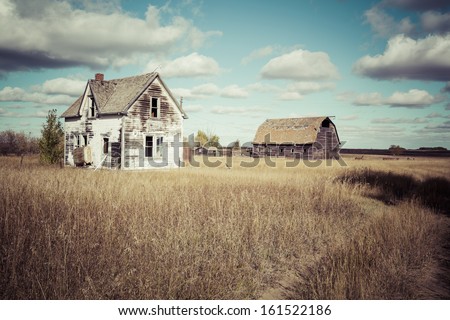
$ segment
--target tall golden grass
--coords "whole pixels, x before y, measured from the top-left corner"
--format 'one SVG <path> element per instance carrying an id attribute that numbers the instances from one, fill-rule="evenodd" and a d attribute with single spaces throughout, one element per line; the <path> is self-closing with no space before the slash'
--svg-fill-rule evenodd
<path id="1" fill-rule="evenodd" d="M 380 160 L 358 161 L 347 160 L 349 167 L 331 166 L 285 168 L 283 159 L 278 159 L 276 169 L 261 164 L 254 168 L 199 167 L 168 171 L 99 171 L 41 166 L 33 159 L 26 159 L 21 166 L 18 158 L 0 158 L 0 286 L 2 299 L 255 299 L 268 297 L 280 299 L 399 299 L 450 298 L 449 293 L 441 283 L 445 279 L 442 261 L 446 257 L 445 246 L 448 242 L 448 218 L 411 193 L 390 203 L 376 198 L 385 187 L 367 181 L 364 172 L 392 172 L 421 181 L 430 177 L 448 177 L 450 172 L 449 161 L 437 160 L 408 162 L 401 160 L 389 165 Z M 439 200 L 449 195 L 438 193 Z"/>

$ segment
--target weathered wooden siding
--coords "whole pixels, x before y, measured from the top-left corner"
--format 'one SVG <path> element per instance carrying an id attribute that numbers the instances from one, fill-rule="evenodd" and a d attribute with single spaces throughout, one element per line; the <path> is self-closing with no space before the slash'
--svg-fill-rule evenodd
<path id="1" fill-rule="evenodd" d="M 179 167 L 183 156 L 182 144 L 183 120 L 182 116 L 175 103 L 157 78 L 155 80 L 142 94 L 129 109 L 128 114 L 124 119 L 124 169 L 151 168 L 149 167 L 162 168 Z M 145 136 L 163 137 L 163 158 L 151 158 L 145 157 Z M 151 102 L 152 98 L 159 98 L 159 114 L 157 118 L 151 117 Z"/>
<path id="2" fill-rule="evenodd" d="M 335 126 L 331 122 L 328 127 L 321 127 L 317 135 L 316 141 L 311 144 L 253 144 L 252 156 L 257 157 L 263 157 L 267 156 L 276 157 L 290 157 L 310 159 L 326 158 L 330 158 L 337 155 L 338 152 L 339 142 L 337 135 Z"/>
<path id="3" fill-rule="evenodd" d="M 90 101 L 88 97 L 91 91 L 87 90 L 86 91 L 80 112 L 80 118 L 66 118 L 64 123 L 65 139 L 65 164 L 75 166 L 73 155 L 74 149 L 79 146 L 85 146 L 83 136 L 87 136 L 87 145 L 91 146 L 93 165 L 97 166 L 102 162 L 102 166 L 111 167 L 117 166 L 120 159 L 120 151 L 117 158 L 117 152 L 111 154 L 111 145 L 116 152 L 118 144 L 120 150 L 121 136 L 120 132 L 121 124 L 121 116 L 104 116 L 100 118 L 92 118 L 88 116 Z M 103 138 L 109 138 L 109 152 L 106 156 L 103 152 Z"/>
<path id="4" fill-rule="evenodd" d="M 79 146 L 84 146 L 83 135 L 87 136 L 88 144 L 92 150 L 93 166 L 101 165 L 105 167 L 128 169 L 163 168 L 180 167 L 183 157 L 183 150 L 182 146 L 183 136 L 183 117 L 177 106 L 158 78 L 151 83 L 129 109 L 127 115 L 102 115 L 90 118 L 90 109 L 91 103 L 89 86 L 86 91 L 80 112 L 80 118 L 65 118 L 65 164 L 74 165 L 73 153 L 75 148 Z M 145 139 L 147 135 L 156 138 L 163 138 L 162 157 L 145 157 Z M 157 118 L 151 116 L 151 105 L 152 97 L 159 99 L 159 113 Z M 104 152 L 104 139 L 108 139 L 107 153 Z"/>

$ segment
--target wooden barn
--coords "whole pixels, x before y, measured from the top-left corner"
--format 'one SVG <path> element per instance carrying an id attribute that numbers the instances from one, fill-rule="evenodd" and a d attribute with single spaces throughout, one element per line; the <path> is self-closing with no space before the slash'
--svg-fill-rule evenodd
<path id="1" fill-rule="evenodd" d="M 322 159 L 338 157 L 340 142 L 336 127 L 329 117 L 322 117 L 289 118 L 281 119 L 268 119 L 260 125 L 254 137 L 252 155 L 256 157 L 272 156 L 276 157 L 280 156 L 310 159 Z"/>
<path id="2" fill-rule="evenodd" d="M 65 142 L 65 150 L 64 157 L 66 165 L 90 165 L 94 167 L 102 167 L 128 169 L 177 168 L 182 164 L 183 156 L 183 121 L 187 116 L 157 72 L 142 75 L 112 80 L 105 80 L 103 74 L 96 74 L 94 79 L 88 80 L 84 91 L 81 95 L 61 116 L 64 120 Z"/>

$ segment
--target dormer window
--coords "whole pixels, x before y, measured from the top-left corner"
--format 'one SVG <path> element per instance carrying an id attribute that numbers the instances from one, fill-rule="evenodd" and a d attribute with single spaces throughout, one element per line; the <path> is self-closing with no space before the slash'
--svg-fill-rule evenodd
<path id="1" fill-rule="evenodd" d="M 90 115 L 90 117 L 95 117 L 95 101 L 93 97 L 91 97 Z"/>
<path id="2" fill-rule="evenodd" d="M 150 113 L 152 118 L 159 118 L 160 114 L 160 99 L 158 98 L 152 97 L 151 100 Z"/>

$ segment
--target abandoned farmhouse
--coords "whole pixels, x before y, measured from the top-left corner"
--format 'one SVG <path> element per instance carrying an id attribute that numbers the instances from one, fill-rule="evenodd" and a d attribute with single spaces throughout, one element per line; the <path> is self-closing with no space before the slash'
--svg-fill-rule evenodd
<path id="1" fill-rule="evenodd" d="M 241 147 L 245 152 L 238 152 L 230 147 L 220 147 L 210 151 L 206 145 L 189 148 L 183 148 L 183 121 L 188 118 L 182 107 L 182 103 L 176 100 L 157 72 L 106 81 L 103 74 L 96 74 L 94 79 L 88 80 L 83 93 L 61 116 L 64 120 L 65 141 L 64 152 L 64 161 L 66 165 L 77 166 L 89 165 L 97 168 L 101 167 L 127 169 L 177 168 L 183 165 L 183 159 L 190 159 L 192 154 L 213 156 L 250 155 L 254 157 L 275 156 L 302 158 L 332 158 L 338 155 L 340 142 L 335 125 L 328 117 L 269 119 L 260 125 L 256 132 L 251 149 Z"/>
<path id="2" fill-rule="evenodd" d="M 65 134 L 65 145 L 64 160 L 67 165 L 83 165 L 88 164 L 98 167 L 129 169 L 162 168 L 172 168 L 179 167 L 182 161 L 183 121 L 187 116 L 157 72 L 142 75 L 114 80 L 105 80 L 103 74 L 96 74 L 94 79 L 88 81 L 83 94 L 63 113 Z"/>

